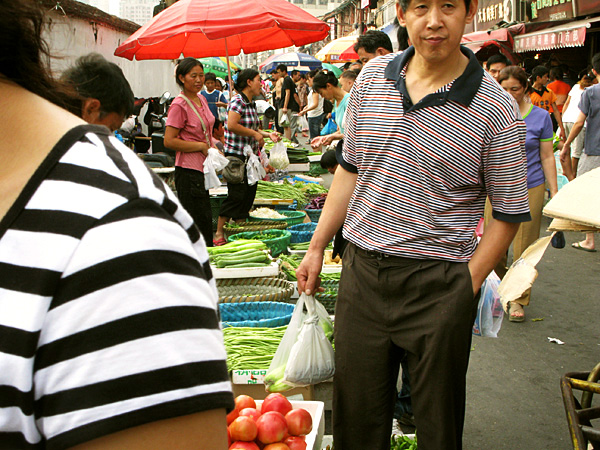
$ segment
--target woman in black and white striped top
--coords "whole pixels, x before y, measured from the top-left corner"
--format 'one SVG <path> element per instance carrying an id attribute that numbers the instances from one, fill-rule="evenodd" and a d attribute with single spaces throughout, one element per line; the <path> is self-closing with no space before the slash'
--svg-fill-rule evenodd
<path id="1" fill-rule="evenodd" d="M 48 75 L 40 60 L 42 13 L 29 1 L 5 3 L 0 21 L 0 105 L 4 115 L 0 125 L 0 353 L 0 449 L 160 449 L 226 449 L 225 409 L 234 407 L 225 361 L 226 357 L 217 312 L 217 295 L 204 244 L 194 223 L 171 192 L 130 150 L 118 143 L 105 127 L 87 125 L 61 107 L 67 97 Z"/>

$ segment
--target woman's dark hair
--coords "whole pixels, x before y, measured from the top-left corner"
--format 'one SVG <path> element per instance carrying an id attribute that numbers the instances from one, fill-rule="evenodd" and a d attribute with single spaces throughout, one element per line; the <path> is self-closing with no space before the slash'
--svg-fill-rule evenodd
<path id="1" fill-rule="evenodd" d="M 579 73 L 579 79 L 578 83 L 582 89 L 584 89 L 593 85 L 595 77 L 594 78 L 593 73 L 590 66 L 588 68 L 584 70 Z"/>
<path id="2" fill-rule="evenodd" d="M 0 20 L 0 78 L 12 81 L 31 92 L 47 100 L 76 114 L 80 113 L 81 103 L 77 93 L 70 87 L 54 79 L 51 74 L 50 65 L 50 51 L 47 43 L 42 37 L 42 32 L 45 26 L 44 11 L 40 8 L 41 2 L 27 0 L 2 2 L 2 14 Z"/>
<path id="3" fill-rule="evenodd" d="M 328 169 L 333 169 L 338 164 L 336 156 L 336 151 L 334 150 L 327 150 L 321 157 L 320 161 L 320 165 L 323 169 L 327 170 Z"/>
<path id="4" fill-rule="evenodd" d="M 234 88 L 235 87 L 236 92 L 240 93 L 248 86 L 248 82 L 254 79 L 260 73 L 256 70 L 252 69 L 244 69 L 238 73 Z"/>
<path id="5" fill-rule="evenodd" d="M 528 79 L 524 69 L 518 66 L 512 65 L 513 66 L 508 66 L 501 70 L 498 76 L 498 83 L 502 84 L 501 83 L 509 78 L 513 78 L 517 80 L 525 90 L 527 92 L 529 92 L 531 85 Z"/>
<path id="6" fill-rule="evenodd" d="M 181 76 L 185 77 L 193 68 L 198 66 L 204 69 L 202 63 L 196 59 L 192 57 L 186 57 L 177 64 L 175 76 L 177 84 L 182 88 L 185 86 L 179 77 Z"/>
<path id="7" fill-rule="evenodd" d="M 310 71 L 309 71 L 307 75 L 309 79 L 310 77 L 311 79 L 315 77 L 318 72 L 319 74 L 320 69 L 314 69 Z"/>
<path id="8" fill-rule="evenodd" d="M 321 71 L 316 74 L 313 80 L 313 90 L 325 89 L 327 84 L 331 84 L 332 86 L 337 87 L 338 85 L 338 80 L 332 72 Z"/>
<path id="9" fill-rule="evenodd" d="M 93 98 L 100 101 L 100 118 L 114 112 L 128 117 L 134 112 L 134 96 L 130 86 L 121 69 L 115 64 L 108 61 L 98 53 L 91 53 L 77 59 L 74 65 L 65 71 L 61 76 L 61 80 L 71 85 L 83 99 Z M 81 110 L 76 115 L 81 116 Z"/>

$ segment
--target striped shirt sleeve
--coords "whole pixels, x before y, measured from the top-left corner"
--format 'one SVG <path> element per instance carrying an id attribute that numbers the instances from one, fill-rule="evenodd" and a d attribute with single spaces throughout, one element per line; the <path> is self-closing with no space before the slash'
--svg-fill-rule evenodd
<path id="1" fill-rule="evenodd" d="M 516 120 L 497 133 L 484 148 L 482 153 L 483 169 L 483 175 L 487 193 L 491 202 L 493 211 L 493 217 L 506 222 L 517 223 L 531 220 L 528 205 L 528 195 L 526 181 L 526 158 L 524 148 L 526 129 L 523 120 Z"/>
<path id="2" fill-rule="evenodd" d="M 126 203 L 98 221 L 82 238 L 62 275 L 58 290 L 54 296 L 41 331 L 34 368 L 35 400 L 37 423 L 47 439 L 49 449 L 66 448 L 95 438 L 149 422 L 210 409 L 231 407 L 231 396 L 221 332 L 216 311 L 216 296 L 184 230 L 157 204 L 149 200 L 141 199 Z"/>

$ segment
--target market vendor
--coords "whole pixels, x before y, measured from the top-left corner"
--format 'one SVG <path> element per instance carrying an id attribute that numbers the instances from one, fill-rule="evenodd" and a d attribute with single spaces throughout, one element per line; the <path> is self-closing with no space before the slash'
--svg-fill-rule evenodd
<path id="1" fill-rule="evenodd" d="M 202 64 L 195 58 L 188 57 L 180 61 L 176 68 L 176 81 L 183 91 L 172 102 L 168 112 L 164 141 L 165 146 L 176 151 L 175 170 L 175 182 L 178 198 L 186 210 L 190 213 L 203 236 L 207 246 L 212 246 L 212 217 L 209 193 L 205 187 L 204 176 L 204 163 L 210 147 L 214 147 L 212 133 L 215 119 L 204 96 L 200 92 L 204 84 L 204 72 Z"/>
<path id="2" fill-rule="evenodd" d="M 228 108 L 228 118 L 225 136 L 225 156 L 234 158 L 229 164 L 238 166 L 241 173 L 240 179 L 227 179 L 225 170 L 224 175 L 227 182 L 228 194 L 221 206 L 214 242 L 216 246 L 225 244 L 224 227 L 229 220 L 243 221 L 248 218 L 256 194 L 257 184 L 249 185 L 246 170 L 246 158 L 243 153 L 246 146 L 250 146 L 256 154 L 264 145 L 264 138 L 268 136 L 273 142 L 277 142 L 281 139 L 277 132 L 269 132 L 259 129 L 259 119 L 255 103 L 250 100 L 261 92 L 261 79 L 258 71 L 251 69 L 244 69 L 238 75 L 235 87 L 238 94 L 231 99 Z M 235 159 L 242 163 L 237 165 Z"/>

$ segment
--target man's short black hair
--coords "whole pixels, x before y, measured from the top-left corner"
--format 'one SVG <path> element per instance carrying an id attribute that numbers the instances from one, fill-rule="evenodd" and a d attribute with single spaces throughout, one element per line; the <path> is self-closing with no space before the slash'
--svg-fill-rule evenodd
<path id="1" fill-rule="evenodd" d="M 278 64 L 275 70 L 280 72 L 287 73 L 287 66 L 284 64 Z"/>
<path id="2" fill-rule="evenodd" d="M 297 70 L 295 69 L 291 71 L 291 76 L 296 76 L 294 75 L 301 73 Z"/>
<path id="3" fill-rule="evenodd" d="M 541 65 L 539 65 L 533 68 L 531 75 L 531 80 L 533 84 L 537 79 L 537 77 L 542 77 L 547 74 L 549 73 L 549 69 L 545 66 Z"/>
<path id="4" fill-rule="evenodd" d="M 358 75 L 358 72 L 355 70 L 350 69 L 352 70 L 347 70 L 343 72 L 340 76 L 340 78 L 345 78 L 349 80 L 355 81 Z"/>
<path id="5" fill-rule="evenodd" d="M 383 48 L 389 51 L 389 52 L 393 52 L 393 48 L 391 40 L 388 35 L 384 32 L 379 30 L 369 30 L 364 34 L 358 37 L 356 42 L 353 47 L 356 53 L 362 47 L 366 53 L 375 53 L 378 48 Z"/>
<path id="6" fill-rule="evenodd" d="M 77 59 L 74 65 L 63 73 L 61 78 L 74 87 L 82 99 L 96 98 L 100 103 L 100 119 L 113 112 L 128 117 L 133 113 L 134 105 L 134 96 L 130 86 L 121 69 L 115 64 L 108 61 L 101 55 L 97 53 L 91 53 Z"/>
<path id="7" fill-rule="evenodd" d="M 503 55 L 499 53 L 494 55 L 493 55 L 487 60 L 486 65 L 486 70 L 490 70 L 490 67 L 494 64 L 501 63 L 507 66 L 511 65 L 508 59 Z"/>
<path id="8" fill-rule="evenodd" d="M 212 81 L 211 80 L 216 82 L 216 75 L 214 73 L 210 72 L 206 72 L 205 75 L 205 84 L 207 80 L 208 81 Z"/>
<path id="9" fill-rule="evenodd" d="M 563 71 L 559 68 L 561 67 L 552 67 L 550 70 L 549 75 L 551 80 L 562 80 L 563 76 Z"/>
<path id="10" fill-rule="evenodd" d="M 599 75 L 600 73 L 600 53 L 596 53 L 592 58 L 592 67 Z"/>
<path id="11" fill-rule="evenodd" d="M 320 163 L 321 167 L 326 170 L 335 168 L 338 164 L 336 156 L 336 151 L 334 150 L 328 150 L 321 156 Z"/>
<path id="12" fill-rule="evenodd" d="M 400 5 L 403 11 L 406 11 L 410 2 L 410 0 L 399 0 Z M 465 6 L 468 12 L 471 2 L 470 0 L 464 0 Z"/>

